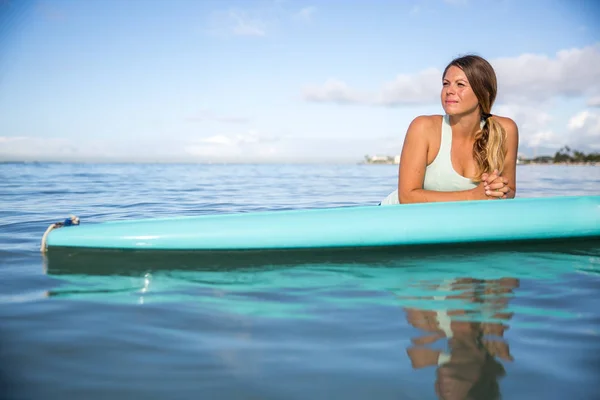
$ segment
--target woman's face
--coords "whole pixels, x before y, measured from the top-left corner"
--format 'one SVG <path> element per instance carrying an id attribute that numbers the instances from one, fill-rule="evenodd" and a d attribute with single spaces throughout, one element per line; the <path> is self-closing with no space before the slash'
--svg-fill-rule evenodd
<path id="1" fill-rule="evenodd" d="M 455 66 L 451 66 L 447 71 L 443 79 L 443 83 L 441 93 L 441 100 L 443 108 L 446 114 L 451 115 L 459 115 L 468 114 L 475 111 L 478 107 L 478 100 L 463 70 Z"/>

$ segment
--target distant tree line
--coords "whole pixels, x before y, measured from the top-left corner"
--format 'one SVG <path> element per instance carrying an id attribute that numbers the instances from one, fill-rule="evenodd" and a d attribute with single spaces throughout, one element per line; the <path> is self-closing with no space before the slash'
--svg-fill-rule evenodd
<path id="1" fill-rule="evenodd" d="M 523 163 L 575 163 L 579 164 L 586 163 L 600 163 L 600 153 L 595 152 L 587 154 L 570 148 L 569 146 L 564 146 L 555 153 L 554 156 L 541 156 L 530 159 L 519 159 Z"/>

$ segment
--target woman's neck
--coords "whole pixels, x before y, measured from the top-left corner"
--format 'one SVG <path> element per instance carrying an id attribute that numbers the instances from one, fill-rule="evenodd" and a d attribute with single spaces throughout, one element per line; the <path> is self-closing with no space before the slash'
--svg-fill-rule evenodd
<path id="1" fill-rule="evenodd" d="M 449 121 L 451 127 L 454 134 L 465 139 L 473 138 L 480 129 L 480 116 L 479 112 L 466 114 L 450 116 Z"/>

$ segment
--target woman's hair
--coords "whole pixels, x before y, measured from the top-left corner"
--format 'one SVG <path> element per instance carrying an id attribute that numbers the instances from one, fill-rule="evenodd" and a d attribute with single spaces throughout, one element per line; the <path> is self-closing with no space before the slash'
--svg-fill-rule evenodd
<path id="1" fill-rule="evenodd" d="M 485 123 L 482 129 L 477 132 L 473 148 L 473 155 L 478 167 L 475 180 L 480 181 L 482 173 L 491 173 L 496 169 L 502 173 L 506 152 L 506 133 L 503 127 L 490 113 L 497 94 L 497 81 L 495 71 L 488 61 L 476 55 L 468 55 L 454 59 L 447 65 L 442 76 L 445 76 L 449 66 L 455 66 L 463 70 L 478 100 L 481 114 Z"/>

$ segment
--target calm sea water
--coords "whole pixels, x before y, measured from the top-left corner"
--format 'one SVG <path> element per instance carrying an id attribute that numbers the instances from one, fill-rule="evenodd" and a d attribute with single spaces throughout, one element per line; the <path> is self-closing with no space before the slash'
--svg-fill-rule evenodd
<path id="1" fill-rule="evenodd" d="M 245 399 L 496 399 L 597 399 L 600 364 L 600 243 L 591 241 L 513 248 L 492 244 L 485 247 L 421 252 L 377 251 L 311 253 L 253 253 L 204 257 L 194 253 L 131 255 L 108 252 L 41 256 L 39 242 L 47 226 L 74 213 L 85 223 L 131 218 L 378 204 L 395 186 L 397 166 L 322 165 L 190 165 L 1 164 L 0 171 L 0 382 L 3 398 L 167 399 L 194 398 Z M 600 167 L 518 166 L 519 197 L 600 194 Z M 489 216 L 490 230 L 499 216 Z"/>

